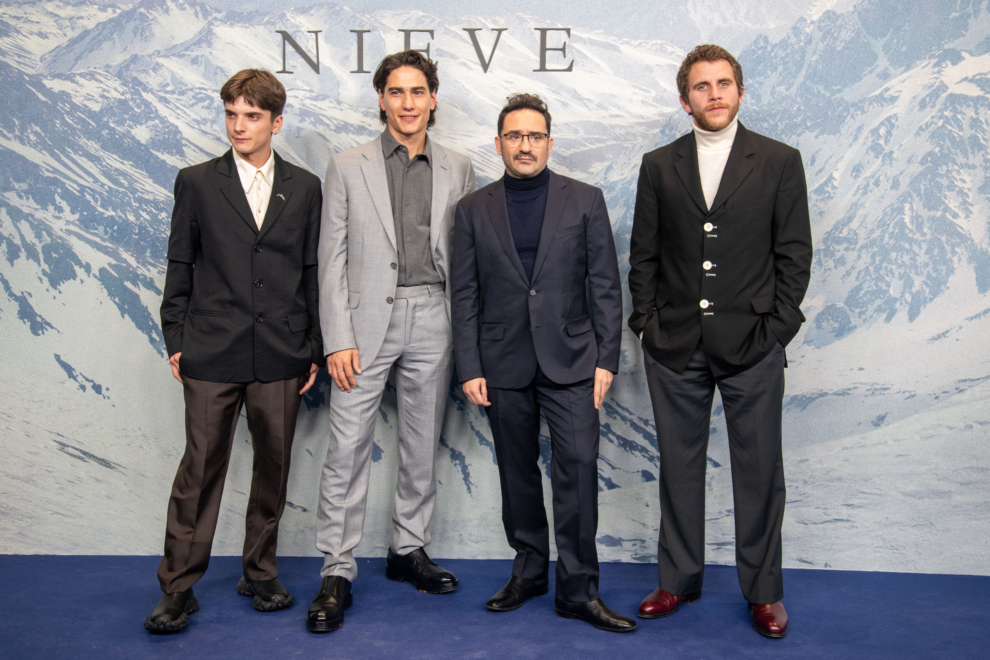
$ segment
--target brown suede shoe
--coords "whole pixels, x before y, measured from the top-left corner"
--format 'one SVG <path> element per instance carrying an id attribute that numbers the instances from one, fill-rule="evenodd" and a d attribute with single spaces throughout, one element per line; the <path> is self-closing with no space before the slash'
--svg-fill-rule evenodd
<path id="1" fill-rule="evenodd" d="M 641 601 L 638 616 L 644 619 L 652 619 L 665 617 L 676 613 L 681 603 L 694 603 L 702 597 L 700 592 L 692 594 L 675 595 L 661 589 L 657 588 Z"/>
<path id="2" fill-rule="evenodd" d="M 785 637 L 788 627 L 788 616 L 781 600 L 770 604 L 750 604 L 749 609 L 752 614 L 754 629 L 764 636 L 777 639 Z"/>

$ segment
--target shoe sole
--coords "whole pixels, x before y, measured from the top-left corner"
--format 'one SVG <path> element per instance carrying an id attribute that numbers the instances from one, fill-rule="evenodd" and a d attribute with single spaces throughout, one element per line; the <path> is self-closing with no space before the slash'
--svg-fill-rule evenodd
<path id="1" fill-rule="evenodd" d="M 198 612 L 200 605 L 194 594 L 187 603 L 187 607 L 179 618 L 173 623 L 163 621 L 158 624 L 154 623 L 149 616 L 145 622 L 145 629 L 153 634 L 174 634 L 182 631 L 189 625 L 188 616 Z"/>
<path id="2" fill-rule="evenodd" d="M 435 586 L 431 585 L 426 585 L 410 579 L 403 573 L 397 569 L 386 566 L 386 577 L 390 580 L 398 582 L 408 582 L 414 586 L 417 590 L 423 593 L 434 594 L 443 594 L 450 593 L 456 590 L 458 586 L 457 584 L 452 584 Z"/>
<path id="3" fill-rule="evenodd" d="M 236 584 L 236 590 L 239 595 L 253 598 L 252 606 L 254 610 L 261 612 L 271 612 L 278 611 L 289 608 L 294 602 L 294 597 L 290 594 L 284 599 L 277 601 L 266 601 L 254 594 L 249 582 L 247 588 L 242 587 L 240 581 Z"/>
<path id="4" fill-rule="evenodd" d="M 766 637 L 774 639 L 781 639 L 785 637 L 787 633 L 772 633 L 762 630 L 753 623 L 753 627 L 757 632 Z"/>
<path id="5" fill-rule="evenodd" d="M 342 611 L 340 615 L 337 619 L 326 621 L 312 621 L 307 618 L 307 628 L 310 632 L 317 633 L 325 633 L 335 631 L 344 625 L 344 612 Z M 350 608 L 353 602 L 352 594 L 349 593 L 345 599 L 343 609 L 345 611 Z"/>
<path id="6" fill-rule="evenodd" d="M 636 626 L 629 628 L 613 628 L 600 626 L 578 616 L 574 614 L 555 608 L 555 612 L 558 617 L 573 620 L 580 620 L 588 623 L 597 629 L 608 632 L 621 633 L 627 633 L 636 630 Z"/>
<path id="7" fill-rule="evenodd" d="M 676 607 L 670 611 L 654 614 L 649 614 L 637 613 L 638 618 L 650 620 L 667 617 L 676 613 L 681 605 L 694 603 L 701 599 L 701 592 L 689 595 Z"/>
<path id="8" fill-rule="evenodd" d="M 538 589 L 532 594 L 515 606 L 506 608 L 495 608 L 486 604 L 486 609 L 492 612 L 506 612 L 513 611 L 520 608 L 528 599 L 545 595 L 548 593 L 548 586 Z"/>

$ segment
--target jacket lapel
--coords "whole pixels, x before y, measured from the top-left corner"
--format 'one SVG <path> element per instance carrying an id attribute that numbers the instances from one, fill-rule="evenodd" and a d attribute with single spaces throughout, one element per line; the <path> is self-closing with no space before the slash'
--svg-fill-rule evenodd
<path id="1" fill-rule="evenodd" d="M 258 229 L 245 194 L 233 159 L 234 155 L 232 149 L 226 152 L 217 163 L 217 173 L 221 175 L 220 190 L 245 223 L 250 227 L 253 232 L 257 233 Z"/>
<path id="2" fill-rule="evenodd" d="M 755 152 L 750 140 L 748 140 L 748 132 L 740 121 L 729 157 L 722 175 L 717 193 L 709 213 L 719 209 L 735 191 L 754 168 L 750 158 Z"/>
<path id="3" fill-rule="evenodd" d="M 440 239 L 446 215 L 446 210 L 449 193 L 450 173 L 448 167 L 446 153 L 439 145 L 431 141 L 431 155 L 433 160 L 431 164 L 432 174 L 432 197 L 431 204 L 430 237 L 431 252 L 435 255 L 435 260 L 442 261 L 437 256 L 438 245 L 442 245 Z"/>
<path id="4" fill-rule="evenodd" d="M 696 142 L 693 131 L 684 137 L 677 152 L 678 159 L 675 164 L 675 168 L 683 184 L 693 200 L 703 213 L 707 214 L 708 210 L 701 184 Z"/>
<path id="5" fill-rule="evenodd" d="M 547 195 L 547 200 L 538 248 L 534 264 L 532 282 L 536 281 L 553 239 L 554 234 L 560 222 L 569 192 L 566 181 L 551 171 Z"/>
<path id="6" fill-rule="evenodd" d="M 260 232 L 259 239 L 264 236 L 278 219 L 285 208 L 291 196 L 291 182 L 292 174 L 281 157 L 275 151 L 274 158 L 273 184 L 271 194 Z"/>
<path id="7" fill-rule="evenodd" d="M 397 252 L 397 243 L 390 196 L 380 135 L 368 144 L 368 149 L 363 153 L 366 161 L 361 168 L 368 186 L 371 198 L 388 237 L 393 247 Z"/>
<path id="8" fill-rule="evenodd" d="M 514 243 L 507 214 L 504 183 L 500 177 L 488 192 L 488 216 L 495 232 L 506 254 L 522 280 L 528 284 L 528 280 Z"/>

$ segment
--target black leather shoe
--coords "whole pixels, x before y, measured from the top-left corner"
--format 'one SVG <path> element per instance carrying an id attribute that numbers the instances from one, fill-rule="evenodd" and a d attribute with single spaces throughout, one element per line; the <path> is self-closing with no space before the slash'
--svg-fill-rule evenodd
<path id="1" fill-rule="evenodd" d="M 188 615 L 195 613 L 199 608 L 199 603 L 191 588 L 183 592 L 164 594 L 144 623 L 146 630 L 156 634 L 168 634 L 180 632 L 188 626 Z"/>
<path id="2" fill-rule="evenodd" d="M 242 576 L 236 586 L 237 593 L 243 596 L 253 597 L 252 605 L 255 610 L 261 612 L 270 612 L 285 609 L 291 606 L 294 600 L 292 595 L 277 578 L 263 581 L 251 581 Z"/>
<path id="3" fill-rule="evenodd" d="M 599 599 L 588 602 L 575 603 L 564 601 L 558 598 L 555 602 L 557 616 L 570 619 L 580 619 L 589 623 L 599 629 L 611 632 L 629 632 L 637 628 L 637 624 L 633 619 L 626 617 L 611 610 Z"/>
<path id="4" fill-rule="evenodd" d="M 423 548 L 419 548 L 406 555 L 397 555 L 390 548 L 387 555 L 386 568 L 386 578 L 395 581 L 410 581 L 420 592 L 435 594 L 441 594 L 453 592 L 459 586 L 456 578 L 451 572 L 441 568 L 428 557 Z"/>
<path id="5" fill-rule="evenodd" d="M 344 611 L 352 606 L 351 582 L 345 578 L 338 576 L 328 576 L 323 579 L 319 590 L 312 602 L 306 617 L 307 628 L 310 632 L 319 633 L 331 632 L 341 627 L 344 622 Z"/>
<path id="6" fill-rule="evenodd" d="M 548 579 L 536 580 L 512 576 L 506 585 L 487 601 L 486 607 L 489 611 L 498 612 L 505 612 L 517 609 L 530 597 L 541 596 L 548 593 Z"/>

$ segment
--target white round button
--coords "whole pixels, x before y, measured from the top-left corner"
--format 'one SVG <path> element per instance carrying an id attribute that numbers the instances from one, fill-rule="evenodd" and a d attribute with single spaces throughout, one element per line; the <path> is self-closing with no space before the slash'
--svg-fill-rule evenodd
<path id="1" fill-rule="evenodd" d="M 702 309 L 706 309 L 709 307 L 710 303 L 706 299 L 702 299 L 699 304 Z"/>
<path id="2" fill-rule="evenodd" d="M 703 268 L 706 270 L 710 270 L 712 267 L 712 262 L 708 261 L 704 261 L 706 262 L 703 262 Z"/>
<path id="3" fill-rule="evenodd" d="M 714 225 L 711 223 L 705 223 L 703 227 L 706 232 L 710 232 L 714 229 Z"/>

